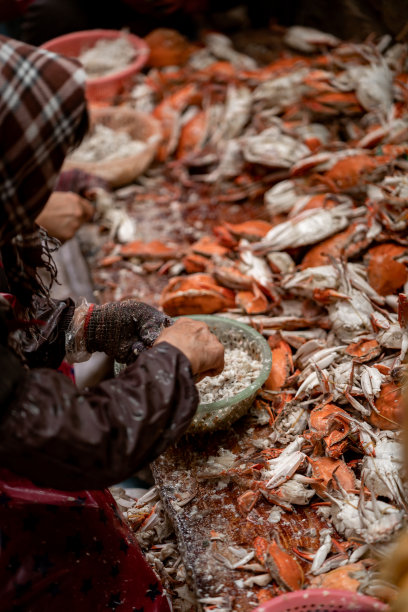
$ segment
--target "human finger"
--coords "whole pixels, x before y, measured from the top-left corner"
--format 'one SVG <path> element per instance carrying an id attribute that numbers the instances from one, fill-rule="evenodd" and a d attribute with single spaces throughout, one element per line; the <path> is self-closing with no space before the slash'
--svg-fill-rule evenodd
<path id="1" fill-rule="evenodd" d="M 82 197 L 78 196 L 79 200 L 78 200 L 81 207 L 82 213 L 82 217 L 83 221 L 87 221 L 91 220 L 93 216 L 95 211 L 94 207 L 89 201 Z"/>

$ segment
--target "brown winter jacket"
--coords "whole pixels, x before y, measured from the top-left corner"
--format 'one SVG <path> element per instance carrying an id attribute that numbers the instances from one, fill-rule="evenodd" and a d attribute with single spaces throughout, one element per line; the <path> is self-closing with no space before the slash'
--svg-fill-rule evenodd
<path id="1" fill-rule="evenodd" d="M 8 347 L 5 316 L 0 313 L 0 465 L 31 479 L 39 485 L 64 489 L 102 488 L 121 481 L 158 456 L 186 430 L 198 404 L 198 395 L 194 384 L 189 362 L 182 352 L 167 343 L 162 343 L 145 352 L 117 378 L 106 381 L 86 392 L 80 393 L 68 378 L 57 371 L 40 367 L 40 359 L 47 365 L 58 366 L 63 357 L 64 329 L 72 311 L 72 302 L 54 303 L 52 316 L 45 315 L 44 305 L 38 304 L 48 323 L 41 327 L 41 341 L 29 345 L 28 362 L 36 367 L 28 369 Z"/>

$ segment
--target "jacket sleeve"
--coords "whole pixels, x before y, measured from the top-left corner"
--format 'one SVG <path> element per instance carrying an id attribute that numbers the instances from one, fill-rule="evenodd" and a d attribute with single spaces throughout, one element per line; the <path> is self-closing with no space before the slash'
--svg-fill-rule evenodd
<path id="1" fill-rule="evenodd" d="M 194 383 L 189 362 L 182 352 L 167 343 L 162 343 L 140 355 L 137 361 L 118 377 L 104 382 L 89 392 L 81 394 L 65 376 L 51 370 L 39 369 L 25 372 L 20 381 L 19 390 L 1 411 L 0 432 L 0 465 L 29 478 L 39 485 L 64 489 L 102 488 L 119 482 L 158 456 L 186 430 L 198 406 L 198 395 Z"/>
<path id="2" fill-rule="evenodd" d="M 32 368 L 40 368 L 38 367 L 57 369 L 60 365 L 65 355 L 65 333 L 68 328 L 74 314 L 75 307 L 73 301 L 69 299 L 61 301 L 51 299 L 49 300 L 35 296 L 33 303 L 34 309 L 34 317 L 37 323 L 35 328 L 30 328 L 22 333 L 20 340 L 22 351 L 29 367 Z"/>

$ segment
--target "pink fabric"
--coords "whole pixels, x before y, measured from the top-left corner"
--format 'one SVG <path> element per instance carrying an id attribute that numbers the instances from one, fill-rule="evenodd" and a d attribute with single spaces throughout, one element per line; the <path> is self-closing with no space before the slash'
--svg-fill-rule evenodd
<path id="1" fill-rule="evenodd" d="M 26 479 L 18 477 L 6 470 L 0 468 L 0 612 L 91 612 L 107 611 L 128 612 L 170 612 L 170 608 L 159 581 L 145 560 L 129 528 L 123 521 L 112 497 L 108 491 L 84 491 L 70 492 L 39 488 Z"/>

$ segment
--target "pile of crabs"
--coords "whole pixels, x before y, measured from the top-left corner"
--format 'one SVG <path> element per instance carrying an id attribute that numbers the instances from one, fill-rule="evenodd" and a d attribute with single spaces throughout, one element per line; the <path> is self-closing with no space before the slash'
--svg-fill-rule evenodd
<path id="1" fill-rule="evenodd" d="M 101 263 L 105 274 L 110 267 L 132 262 L 138 270 L 170 277 L 161 297 L 161 306 L 170 316 L 217 312 L 252 325 L 267 337 L 273 354 L 272 370 L 259 399 L 268 411 L 270 434 L 262 450 L 262 461 L 244 460 L 230 472 L 247 480 L 247 491 L 236 501 L 243 517 L 262 499 L 282 510 L 296 512 L 296 507 L 318 503 L 332 528 L 321 534 L 321 546 L 315 551 L 284 550 L 278 541 L 259 538 L 254 553 L 256 562 L 282 590 L 301 589 L 305 578 L 297 560 L 299 555 L 310 562 L 310 575 L 320 575 L 340 567 L 358 565 L 361 558 L 384 552 L 389 542 L 404 526 L 408 501 L 404 479 L 401 434 L 401 396 L 403 365 L 408 348 L 408 161 L 408 46 L 385 39 L 356 44 L 342 42 L 327 34 L 294 27 L 281 34 L 287 51 L 271 64 L 260 67 L 251 57 L 236 51 L 226 36 L 209 33 L 202 48 L 185 53 L 183 66 L 155 68 L 140 78 L 129 105 L 151 113 L 161 122 L 164 138 L 158 154 L 159 167 L 138 182 L 136 201 L 159 199 L 200 208 L 203 202 L 251 203 L 262 212 L 262 218 L 234 224 L 224 220 L 190 244 L 174 245 L 140 240 L 110 244 Z M 336 532 L 350 542 L 336 547 Z"/>

